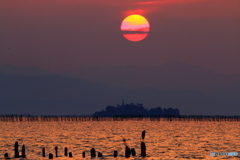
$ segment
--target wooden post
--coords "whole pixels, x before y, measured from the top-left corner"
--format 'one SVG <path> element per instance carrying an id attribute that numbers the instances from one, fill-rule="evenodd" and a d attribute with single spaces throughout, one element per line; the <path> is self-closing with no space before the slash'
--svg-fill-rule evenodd
<path id="1" fill-rule="evenodd" d="M 114 157 L 117 157 L 118 155 L 118 153 L 115 149 L 114 153 Z"/>
<path id="2" fill-rule="evenodd" d="M 125 157 L 128 158 L 130 157 L 131 151 L 130 153 L 130 149 L 126 144 L 125 151 Z"/>
<path id="3" fill-rule="evenodd" d="M 132 148 L 131 151 L 132 156 L 136 156 L 136 153 L 134 148 Z"/>
<path id="4" fill-rule="evenodd" d="M 85 158 L 85 151 L 82 152 L 82 157 Z"/>
<path id="5" fill-rule="evenodd" d="M 64 155 L 67 156 L 68 156 L 68 148 L 66 146 L 64 150 Z"/>
<path id="6" fill-rule="evenodd" d="M 72 152 L 69 152 L 69 157 L 72 158 L 73 157 Z"/>
<path id="7" fill-rule="evenodd" d="M 144 142 L 141 142 L 141 156 L 144 157 L 146 156 L 146 146 Z"/>
<path id="8" fill-rule="evenodd" d="M 4 157 L 6 159 L 10 159 L 7 152 L 6 154 L 5 152 Z"/>
<path id="9" fill-rule="evenodd" d="M 18 147 L 19 147 L 18 142 L 15 142 L 14 149 L 14 156 L 15 158 L 19 158 L 19 154 Z"/>
<path id="10" fill-rule="evenodd" d="M 49 159 L 53 159 L 53 154 L 49 153 Z"/>
<path id="11" fill-rule="evenodd" d="M 45 148 L 43 146 L 42 151 L 42 157 L 45 157 Z"/>
<path id="12" fill-rule="evenodd" d="M 25 145 L 23 145 L 22 148 L 22 158 L 26 158 Z"/>
<path id="13" fill-rule="evenodd" d="M 94 152 L 96 152 L 94 148 L 93 147 L 90 151 L 92 159 L 94 157 L 96 157 L 96 153 Z"/>
<path id="14" fill-rule="evenodd" d="M 98 157 L 103 157 L 103 156 L 101 152 L 98 152 Z"/>
<path id="15" fill-rule="evenodd" d="M 146 130 L 142 131 L 142 138 L 144 141 L 146 131 L 144 131 Z"/>
<path id="16" fill-rule="evenodd" d="M 58 156 L 58 147 L 56 145 L 55 150 L 55 154 L 57 158 Z"/>

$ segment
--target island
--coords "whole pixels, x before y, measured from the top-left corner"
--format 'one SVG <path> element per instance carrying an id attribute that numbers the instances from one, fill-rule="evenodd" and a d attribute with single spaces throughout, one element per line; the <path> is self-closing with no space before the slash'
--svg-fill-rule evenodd
<path id="1" fill-rule="evenodd" d="M 162 116 L 180 116 L 180 112 L 179 109 L 175 108 L 176 109 L 170 108 L 163 108 L 163 109 L 160 107 L 155 108 L 147 109 L 143 107 L 143 104 L 135 103 L 137 104 L 132 103 L 128 104 L 124 104 L 124 100 L 123 100 L 121 105 L 117 104 L 117 106 L 108 106 L 104 109 L 102 111 L 98 111 L 91 115 L 94 117 L 110 117 L 129 116 L 136 116 L 143 117 Z"/>

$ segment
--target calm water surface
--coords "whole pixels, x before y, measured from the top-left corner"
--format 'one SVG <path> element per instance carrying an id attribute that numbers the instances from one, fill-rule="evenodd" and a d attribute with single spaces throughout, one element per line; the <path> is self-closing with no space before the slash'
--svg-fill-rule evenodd
<path id="1" fill-rule="evenodd" d="M 46 147 L 46 156 L 49 153 L 54 153 L 54 147 L 58 145 L 59 157 L 53 159 L 91 159 L 88 152 L 86 154 L 86 158 L 82 158 L 82 151 L 88 151 L 93 147 L 98 151 L 103 153 L 105 159 L 125 160 L 124 155 L 125 148 L 122 137 L 124 137 L 128 146 L 135 149 L 138 157 L 140 153 L 141 133 L 145 129 L 147 132 L 144 142 L 146 143 L 147 151 L 147 155 L 146 160 L 169 160 L 192 159 L 240 159 L 240 156 L 236 157 L 230 156 L 210 157 L 210 151 L 221 152 L 237 152 L 240 154 L 240 122 L 203 122 L 155 121 L 102 121 L 70 122 L 0 122 L 1 131 L 0 134 L 0 159 L 3 159 L 3 153 L 8 152 L 12 158 L 13 156 L 13 146 L 16 140 L 20 145 L 25 144 L 26 148 L 27 159 L 35 160 L 42 159 L 41 154 L 42 147 Z M 63 156 L 65 147 L 69 147 L 69 151 L 73 153 L 73 158 L 68 158 Z M 115 150 L 119 152 L 119 158 L 113 158 L 113 151 Z M 132 158 L 128 158 L 129 160 L 138 159 L 143 159 L 139 157 Z M 94 158 L 97 160 L 100 158 Z"/>

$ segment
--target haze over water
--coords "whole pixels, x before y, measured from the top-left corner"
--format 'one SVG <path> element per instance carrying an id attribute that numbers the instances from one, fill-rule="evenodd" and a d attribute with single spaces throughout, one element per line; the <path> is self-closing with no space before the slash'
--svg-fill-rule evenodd
<path id="1" fill-rule="evenodd" d="M 144 141 L 147 148 L 147 156 L 145 159 L 149 160 L 153 159 L 155 160 L 164 159 L 168 160 L 191 159 L 239 159 L 239 157 L 222 156 L 220 157 L 210 157 L 210 151 L 221 152 L 236 152 L 240 153 L 240 126 L 238 122 L 212 122 L 206 121 L 202 122 L 186 121 L 152 121 L 145 119 L 142 121 L 86 121 L 65 122 L 61 121 L 55 122 L 0 122 L 1 131 L 0 134 L 0 154 L 2 155 L 7 151 L 13 158 L 13 147 L 16 140 L 20 146 L 24 144 L 26 147 L 27 158 L 32 160 L 43 159 L 48 159 L 48 157 L 42 159 L 41 155 L 42 147 L 46 147 L 46 156 L 50 153 L 54 153 L 54 147 L 58 145 L 58 153 L 59 157 L 53 159 L 71 159 L 64 156 L 64 148 L 68 146 L 69 152 L 73 152 L 73 159 L 82 159 L 82 152 L 90 150 L 93 146 L 98 151 L 102 152 L 105 159 L 115 159 L 113 156 L 113 151 L 118 150 L 118 156 L 117 160 L 127 159 L 124 156 L 125 148 L 122 137 L 126 138 L 126 144 L 131 148 L 135 148 L 137 156 L 140 156 L 141 131 L 146 130 L 146 136 Z M 90 159 L 90 153 L 86 152 L 86 159 Z M 131 159 L 143 159 L 139 157 L 130 158 Z"/>

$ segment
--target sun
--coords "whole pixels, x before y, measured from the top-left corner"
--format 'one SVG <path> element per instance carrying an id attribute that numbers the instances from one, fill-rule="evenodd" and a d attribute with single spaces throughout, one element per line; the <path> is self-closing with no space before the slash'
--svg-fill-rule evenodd
<path id="1" fill-rule="evenodd" d="M 144 39 L 148 36 L 148 32 L 150 31 L 150 27 L 149 23 L 146 18 L 140 15 L 138 15 L 134 14 L 127 17 L 123 20 L 121 26 L 121 30 L 123 33 L 123 35 L 127 40 L 136 42 L 140 41 Z"/>

